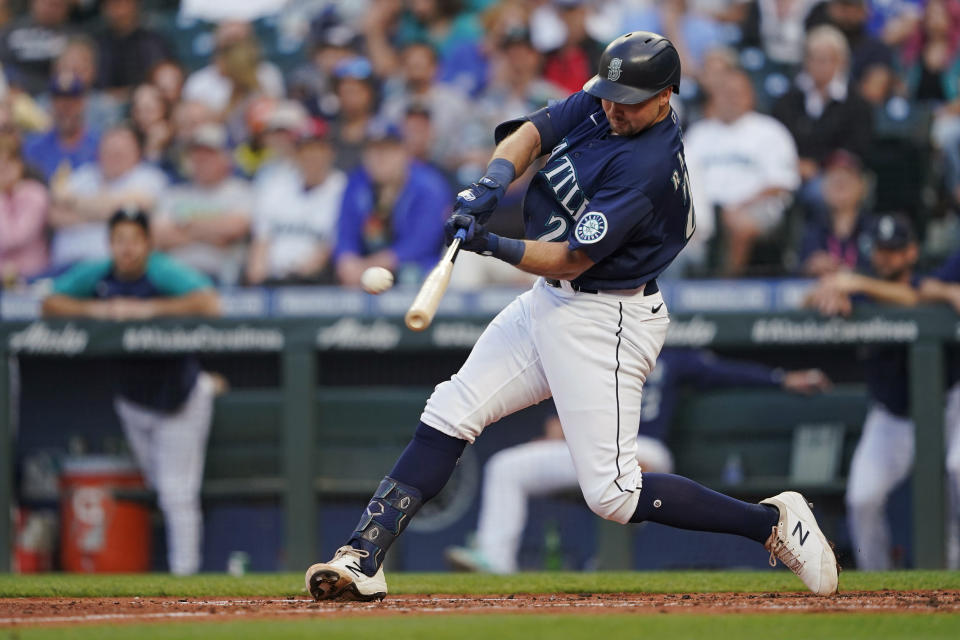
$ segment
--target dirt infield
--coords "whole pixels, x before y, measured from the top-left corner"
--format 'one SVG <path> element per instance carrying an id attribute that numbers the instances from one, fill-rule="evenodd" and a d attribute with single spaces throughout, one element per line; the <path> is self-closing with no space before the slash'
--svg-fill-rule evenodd
<path id="1" fill-rule="evenodd" d="M 168 620 L 225 620 L 233 618 L 299 618 L 305 616 L 336 618 L 357 616 L 425 615 L 451 613 L 565 613 L 594 614 L 602 610 L 639 614 L 803 612 L 960 612 L 960 591 L 936 590 L 932 591 L 893 591 L 847 592 L 831 598 L 821 598 L 804 593 L 628 594 L 575 594 L 487 596 L 416 595 L 390 596 L 381 603 L 316 603 L 306 597 L 285 599 L 242 598 L 224 599 L 130 598 L 52 598 L 0 599 L 0 628 L 98 623 L 132 623 Z"/>

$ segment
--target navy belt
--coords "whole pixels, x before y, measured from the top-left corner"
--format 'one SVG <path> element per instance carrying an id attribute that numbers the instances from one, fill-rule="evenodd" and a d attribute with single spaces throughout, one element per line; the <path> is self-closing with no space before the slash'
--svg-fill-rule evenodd
<path id="1" fill-rule="evenodd" d="M 658 285 L 655 278 L 644 285 L 644 295 L 653 295 L 659 291 Z M 571 281 L 570 285 L 573 291 L 578 292 L 592 294 L 598 294 L 601 290 L 589 288 L 585 288 L 576 283 Z M 545 283 L 550 286 L 556 288 L 561 288 L 561 280 L 550 278 L 545 278 Z"/>

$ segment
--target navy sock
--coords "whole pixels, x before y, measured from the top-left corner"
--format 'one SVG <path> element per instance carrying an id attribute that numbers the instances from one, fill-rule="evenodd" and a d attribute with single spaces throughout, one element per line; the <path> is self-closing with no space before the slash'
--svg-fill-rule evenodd
<path id="1" fill-rule="evenodd" d="M 779 510 L 771 506 L 743 502 L 709 489 L 693 481 L 678 475 L 658 473 L 643 473 L 639 504 L 630 522 L 650 521 L 683 529 L 736 534 L 764 543 L 779 520 Z"/>
<path id="2" fill-rule="evenodd" d="M 389 476 L 394 479 L 417 489 L 425 502 L 439 494 L 451 476 L 466 445 L 466 441 L 449 436 L 421 422 L 416 430 L 413 438 L 397 461 Z"/>

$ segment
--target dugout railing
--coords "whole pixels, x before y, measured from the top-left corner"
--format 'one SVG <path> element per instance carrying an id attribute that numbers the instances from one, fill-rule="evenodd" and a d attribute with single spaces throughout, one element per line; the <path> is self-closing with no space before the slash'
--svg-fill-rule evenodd
<path id="1" fill-rule="evenodd" d="M 385 465 L 409 434 L 408 421 L 425 397 L 422 383 L 411 389 L 365 391 L 363 386 L 329 388 L 319 384 L 326 356 L 338 353 L 398 354 L 412 366 L 437 350 L 466 352 L 490 318 L 440 318 L 424 333 L 407 332 L 400 318 L 351 316 L 325 319 L 169 320 L 127 324 L 67 321 L 0 322 L 0 440 L 0 513 L 9 514 L 13 503 L 15 427 L 12 422 L 10 359 L 31 358 L 139 357 L 188 352 L 211 355 L 260 354 L 278 357 L 280 384 L 274 391 L 240 391 L 219 401 L 213 439 L 222 438 L 234 448 L 220 447 L 208 459 L 206 494 L 278 495 L 283 513 L 285 558 L 289 570 L 301 569 L 302 559 L 316 557 L 319 496 L 367 493 L 372 480 L 362 475 L 352 478 L 345 471 L 358 466 L 350 458 L 373 440 L 382 444 Z M 668 345 L 724 348 L 849 350 L 857 345 L 882 344 L 902 345 L 908 352 L 913 419 L 917 422 L 917 455 L 913 477 L 913 566 L 934 569 L 944 566 L 944 460 L 943 419 L 946 350 L 957 341 L 960 329 L 957 316 L 945 308 L 913 310 L 864 308 L 848 319 L 824 318 L 804 312 L 768 314 L 731 313 L 674 315 Z M 12 527 L 0 525 L 0 549 L 11 549 Z M 9 571 L 9 553 L 0 553 L 0 570 Z M 710 416 L 718 415 L 708 402 L 696 404 Z M 350 426 L 361 423 L 373 431 L 362 433 Z M 709 395 L 717 402 L 729 402 L 721 395 Z M 788 416 L 792 405 L 788 402 L 780 409 Z M 836 485 L 824 488 L 836 493 L 843 487 Z M 261 438 L 274 434 L 269 446 Z M 229 433 L 216 427 L 230 424 Z M 342 465 L 340 472 L 328 465 Z"/>

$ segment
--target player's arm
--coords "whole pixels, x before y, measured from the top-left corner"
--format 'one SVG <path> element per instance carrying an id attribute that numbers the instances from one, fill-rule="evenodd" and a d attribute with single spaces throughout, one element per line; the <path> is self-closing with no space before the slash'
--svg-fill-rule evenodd
<path id="1" fill-rule="evenodd" d="M 220 308 L 219 297 L 215 290 L 210 288 L 197 290 L 181 296 L 164 298 L 154 298 L 140 301 L 144 306 L 145 318 L 168 316 L 220 316 Z"/>
<path id="2" fill-rule="evenodd" d="M 840 272 L 825 278 L 828 287 L 831 287 L 849 295 L 861 295 L 866 296 L 877 302 L 901 306 L 916 306 L 920 300 L 918 290 L 908 282 L 898 282 L 884 280 L 850 272 Z"/>
<path id="3" fill-rule="evenodd" d="M 706 350 L 691 353 L 682 362 L 684 366 L 681 370 L 682 377 L 689 379 L 701 388 L 746 387 L 770 387 L 807 395 L 828 390 L 832 385 L 830 379 L 819 369 L 796 370 L 786 371 L 756 363 L 721 358 Z"/>
<path id="4" fill-rule="evenodd" d="M 919 285 L 918 292 L 920 302 L 927 303 L 948 303 L 960 314 L 960 284 L 943 281 L 937 278 L 928 277 L 922 280 Z"/>
<path id="5" fill-rule="evenodd" d="M 75 298 L 67 295 L 59 294 L 52 294 L 44 299 L 42 305 L 42 315 L 46 317 L 84 317 L 100 319 L 106 319 L 109 315 L 109 306 L 105 300 Z"/>
<path id="6" fill-rule="evenodd" d="M 525 240 L 514 240 L 523 244 L 523 250 L 520 262 L 515 265 L 523 271 L 536 275 L 563 280 L 574 280 L 595 264 L 582 249 L 571 250 L 566 243 Z"/>

